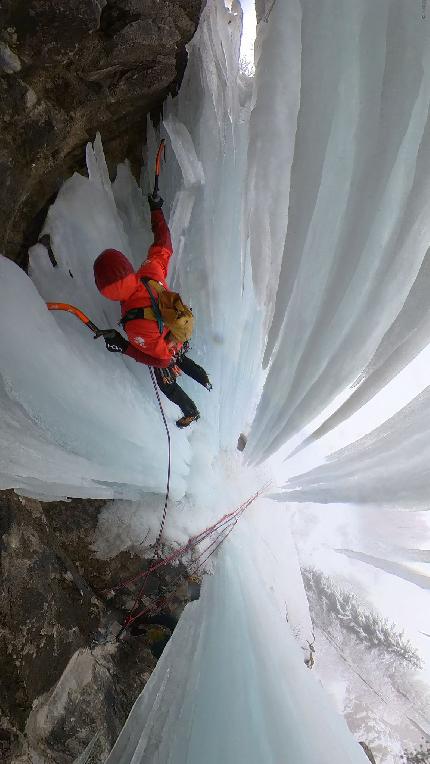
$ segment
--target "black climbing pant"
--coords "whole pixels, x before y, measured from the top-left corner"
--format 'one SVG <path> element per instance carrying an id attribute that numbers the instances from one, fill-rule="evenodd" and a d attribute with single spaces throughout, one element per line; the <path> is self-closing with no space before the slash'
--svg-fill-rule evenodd
<path id="1" fill-rule="evenodd" d="M 154 368 L 156 378 L 159 387 L 169 400 L 179 406 L 184 416 L 193 416 L 199 413 L 195 404 L 192 400 L 182 389 L 176 381 L 169 380 L 169 375 L 165 373 L 167 370 L 158 368 Z M 203 386 L 206 386 L 209 381 L 206 371 L 191 359 L 184 355 L 177 359 L 176 365 L 187 375 Z"/>

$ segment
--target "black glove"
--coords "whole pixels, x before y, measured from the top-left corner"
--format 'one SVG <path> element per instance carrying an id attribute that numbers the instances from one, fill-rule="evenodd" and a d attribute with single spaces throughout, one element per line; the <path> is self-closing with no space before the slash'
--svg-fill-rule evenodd
<path id="1" fill-rule="evenodd" d="M 147 198 L 148 198 L 148 201 L 151 212 L 162 208 L 164 201 L 157 193 L 157 195 L 149 194 Z"/>
<path id="2" fill-rule="evenodd" d="M 101 336 L 103 336 L 106 345 L 106 349 L 110 352 L 118 352 L 123 353 L 127 350 L 129 343 L 118 331 L 112 329 L 110 330 L 101 330 L 96 334 L 94 338 L 96 339 Z"/>

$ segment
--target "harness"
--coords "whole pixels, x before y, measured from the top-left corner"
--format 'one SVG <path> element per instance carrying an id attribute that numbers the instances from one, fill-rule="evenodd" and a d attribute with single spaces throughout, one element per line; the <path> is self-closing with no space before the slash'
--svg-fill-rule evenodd
<path id="1" fill-rule="evenodd" d="M 141 278 L 141 281 L 144 285 L 149 295 L 151 302 L 151 307 L 142 308 L 142 307 L 131 308 L 122 318 L 119 323 L 124 329 L 126 323 L 133 320 L 140 319 L 155 320 L 157 324 L 161 336 L 164 328 L 164 323 L 158 306 L 158 302 L 150 286 L 151 285 L 159 295 L 160 291 L 165 291 L 160 283 L 151 279 Z"/>

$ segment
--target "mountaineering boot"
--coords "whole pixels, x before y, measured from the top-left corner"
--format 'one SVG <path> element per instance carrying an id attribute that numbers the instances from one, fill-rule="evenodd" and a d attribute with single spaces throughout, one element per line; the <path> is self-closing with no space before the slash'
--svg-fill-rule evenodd
<path id="1" fill-rule="evenodd" d="M 189 426 L 192 422 L 197 421 L 200 417 L 199 411 L 194 414 L 193 414 L 181 417 L 178 421 L 177 419 L 176 423 L 177 427 L 182 429 Z"/>

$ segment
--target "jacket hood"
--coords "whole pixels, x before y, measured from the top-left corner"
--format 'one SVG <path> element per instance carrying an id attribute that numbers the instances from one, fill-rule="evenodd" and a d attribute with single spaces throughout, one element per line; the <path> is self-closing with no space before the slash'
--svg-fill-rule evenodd
<path id="1" fill-rule="evenodd" d="M 94 262 L 94 274 L 96 286 L 102 295 L 107 298 L 116 301 L 123 301 L 128 299 L 138 287 L 139 283 L 139 279 L 127 257 L 121 252 L 114 249 L 105 249 Z"/>

